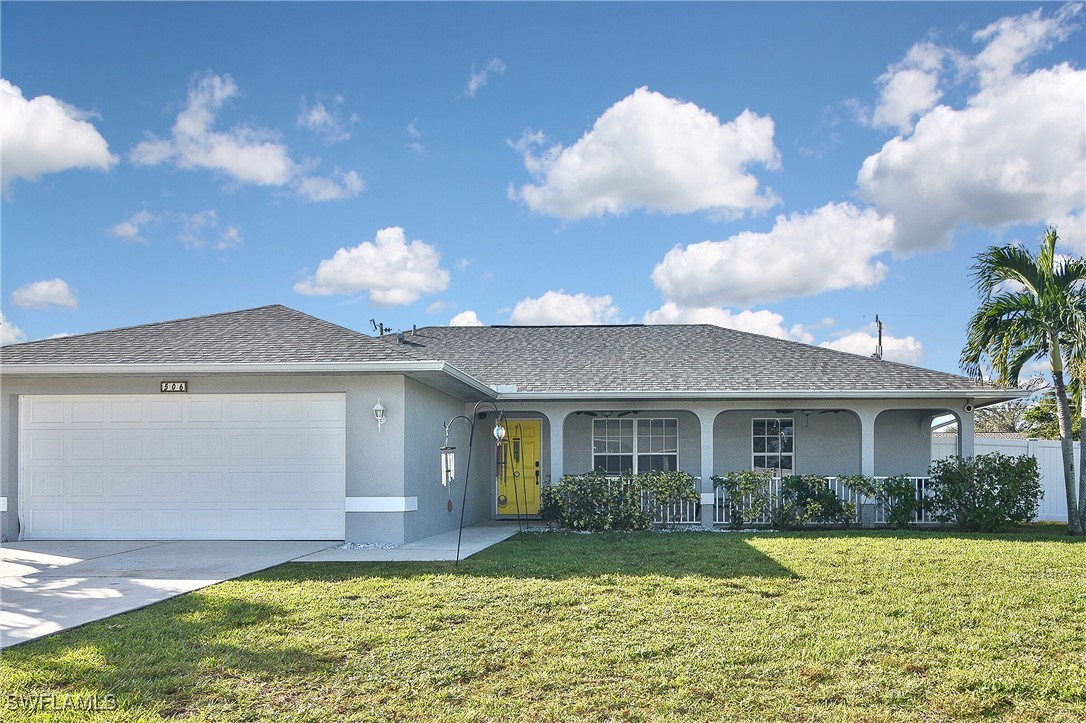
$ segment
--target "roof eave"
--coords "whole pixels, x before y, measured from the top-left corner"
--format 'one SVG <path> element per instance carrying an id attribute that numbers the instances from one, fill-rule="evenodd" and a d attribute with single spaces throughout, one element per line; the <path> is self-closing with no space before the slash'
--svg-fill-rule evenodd
<path id="1" fill-rule="evenodd" d="M 215 374 L 243 374 L 266 375 L 295 374 L 322 374 L 326 375 L 359 373 L 374 374 L 403 374 L 407 376 L 423 373 L 441 373 L 468 387 L 475 393 L 493 399 L 496 395 L 493 389 L 445 361 L 364 361 L 360 362 L 281 362 L 259 363 L 166 363 L 56 364 L 4 364 L 0 369 L 2 376 L 25 376 L 46 377 L 51 376 L 84 377 L 121 375 L 132 376 L 151 376 Z"/>
<path id="2" fill-rule="evenodd" d="M 585 400 L 662 400 L 811 399 L 967 399 L 988 404 L 1025 397 L 1031 393 L 1022 390 L 1012 389 L 972 388 L 974 389 L 944 390 L 931 389 L 919 390 L 790 390 L 736 391 L 721 390 L 615 391 L 548 392 L 526 392 L 502 393 L 497 396 L 501 400 L 515 401 L 544 400 L 562 401 Z"/>

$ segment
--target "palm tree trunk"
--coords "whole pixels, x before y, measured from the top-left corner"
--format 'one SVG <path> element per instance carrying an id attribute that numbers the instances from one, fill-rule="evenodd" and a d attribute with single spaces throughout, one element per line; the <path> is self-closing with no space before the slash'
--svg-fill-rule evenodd
<path id="1" fill-rule="evenodd" d="M 1083 526 L 1083 523 L 1086 519 L 1086 373 L 1079 380 L 1080 412 L 1080 428 L 1079 483 L 1079 497 L 1078 495 L 1080 530 Z"/>
<path id="2" fill-rule="evenodd" d="M 1076 488 L 1074 470 L 1074 454 L 1070 408 L 1057 341 L 1051 348 L 1051 356 L 1057 404 L 1062 453 L 1064 468 L 1065 487 L 1067 496 L 1068 532 L 1072 535 L 1083 535 L 1082 516 L 1076 497 Z"/>

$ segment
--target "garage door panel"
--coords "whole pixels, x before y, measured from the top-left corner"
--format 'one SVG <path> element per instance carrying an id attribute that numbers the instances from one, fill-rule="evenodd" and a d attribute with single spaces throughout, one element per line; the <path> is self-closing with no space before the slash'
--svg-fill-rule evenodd
<path id="1" fill-rule="evenodd" d="M 344 526 L 345 464 L 345 406 L 343 394 L 299 394 L 291 395 L 195 395 L 166 400 L 130 395 L 90 397 L 22 397 L 21 406 L 20 516 L 24 539 L 105 538 L 126 539 L 342 539 Z"/>

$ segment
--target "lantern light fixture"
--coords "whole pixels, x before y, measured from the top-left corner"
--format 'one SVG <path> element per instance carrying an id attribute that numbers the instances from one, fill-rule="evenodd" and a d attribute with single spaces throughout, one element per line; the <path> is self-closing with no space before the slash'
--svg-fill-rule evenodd
<path id="1" fill-rule="evenodd" d="M 384 423 L 386 422 L 386 412 L 385 408 L 381 403 L 379 398 L 373 409 L 373 413 L 378 425 L 378 431 L 380 433 Z"/>

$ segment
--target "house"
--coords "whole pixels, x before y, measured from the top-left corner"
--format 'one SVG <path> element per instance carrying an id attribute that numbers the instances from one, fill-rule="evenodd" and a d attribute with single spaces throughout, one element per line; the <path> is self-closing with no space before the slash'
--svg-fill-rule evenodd
<path id="1" fill-rule="evenodd" d="M 710 475 L 752 467 L 813 474 L 925 475 L 931 456 L 931 421 L 949 413 L 959 421 L 958 452 L 972 454 L 972 409 L 1019 396 L 963 377 L 707 325 L 431 327 L 373 338 L 279 305 L 7 346 L 1 350 L 2 388 L 0 395 L 0 534 L 5 539 L 319 539 L 403 543 L 472 522 L 537 512 L 540 487 L 569 473 L 678 468 L 701 479 L 702 503 L 694 516 L 710 525 L 716 505 Z M 454 480 L 444 486 L 439 449 L 457 447 Z M 471 417 L 477 419 L 469 480 L 465 475 Z M 499 444 L 490 433 L 497 420 L 506 434 Z"/>

